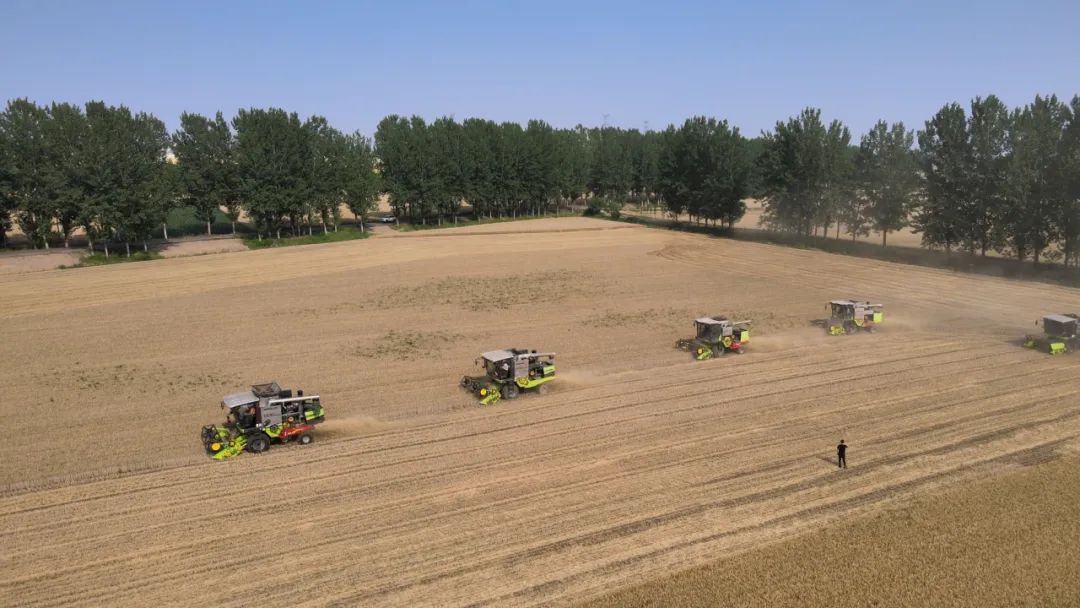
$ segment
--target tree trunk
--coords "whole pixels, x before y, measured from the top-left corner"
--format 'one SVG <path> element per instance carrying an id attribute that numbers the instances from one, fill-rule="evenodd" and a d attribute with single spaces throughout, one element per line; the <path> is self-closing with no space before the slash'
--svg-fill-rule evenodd
<path id="1" fill-rule="evenodd" d="M 104 251 L 106 259 L 109 259 L 110 255 L 110 254 L 108 242 L 107 239 L 104 243 Z"/>
<path id="2" fill-rule="evenodd" d="M 235 234 L 236 233 L 236 229 L 235 225 L 236 225 L 235 221 L 231 221 L 231 228 L 232 234 Z"/>
<path id="3" fill-rule="evenodd" d="M 207 234 L 208 236 L 212 234 L 212 223 L 209 219 L 206 223 L 207 230 Z"/>
<path id="4" fill-rule="evenodd" d="M 125 241 L 125 245 L 126 257 L 130 258 L 131 257 L 130 244 L 128 241 Z"/>
<path id="5" fill-rule="evenodd" d="M 145 240 L 142 241 L 144 253 L 149 253 L 147 241 Z"/>
<path id="6" fill-rule="evenodd" d="M 276 231 L 276 239 L 279 240 L 280 240 L 281 236 L 281 229 L 279 226 Z"/>
<path id="7" fill-rule="evenodd" d="M 882 234 L 882 246 L 884 249 L 887 245 L 887 237 L 888 231 L 883 229 Z"/>
<path id="8" fill-rule="evenodd" d="M 167 223 L 163 223 L 163 237 L 165 241 L 169 240 L 167 229 Z"/>

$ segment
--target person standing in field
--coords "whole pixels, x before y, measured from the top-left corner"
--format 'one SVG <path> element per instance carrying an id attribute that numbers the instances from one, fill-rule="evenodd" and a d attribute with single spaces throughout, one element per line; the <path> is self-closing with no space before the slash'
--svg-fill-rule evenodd
<path id="1" fill-rule="evenodd" d="M 842 438 L 837 446 L 838 468 L 846 468 L 846 452 L 847 446 Z"/>

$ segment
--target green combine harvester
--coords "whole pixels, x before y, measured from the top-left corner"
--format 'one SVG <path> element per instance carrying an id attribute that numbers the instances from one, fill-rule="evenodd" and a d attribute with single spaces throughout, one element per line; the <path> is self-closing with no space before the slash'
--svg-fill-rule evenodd
<path id="1" fill-rule="evenodd" d="M 1064 354 L 1080 350 L 1080 314 L 1072 313 L 1045 315 L 1041 321 L 1044 332 L 1043 336 L 1027 335 L 1024 342 L 1025 347 L 1041 350 L 1052 355 Z M 1040 324 L 1037 320 L 1036 325 Z"/>
<path id="2" fill-rule="evenodd" d="M 866 301 L 850 300 L 833 300 L 827 306 L 831 316 L 825 324 L 827 333 L 832 336 L 852 334 L 862 332 L 874 332 L 877 326 L 884 322 L 883 305 Z"/>
<path id="3" fill-rule="evenodd" d="M 745 347 L 749 344 L 751 320 L 733 321 L 723 316 L 695 318 L 694 325 L 696 334 L 694 338 L 684 338 L 677 341 L 674 347 L 691 353 L 697 361 L 712 359 L 729 352 L 743 355 Z"/>
<path id="4" fill-rule="evenodd" d="M 547 391 L 547 383 L 555 378 L 554 353 L 540 353 L 534 350 L 520 349 L 503 349 L 483 353 L 475 362 L 484 369 L 484 376 L 464 376 L 461 381 L 461 386 L 479 398 L 482 405 L 488 405 L 496 403 L 502 399 L 513 399 L 523 392 L 527 391 L 543 394 Z"/>
<path id="5" fill-rule="evenodd" d="M 308 446 L 315 439 L 311 433 L 317 424 L 326 420 L 319 395 L 304 396 L 303 391 L 298 391 L 295 397 L 290 389 L 283 389 L 275 382 L 252 385 L 251 390 L 228 395 L 222 401 L 221 408 L 227 411 L 226 421 L 222 426 L 208 425 L 202 428 L 201 438 L 208 455 L 218 461 L 236 456 L 245 451 L 260 453 L 269 449 L 273 443 L 284 443 L 293 442 Z"/>

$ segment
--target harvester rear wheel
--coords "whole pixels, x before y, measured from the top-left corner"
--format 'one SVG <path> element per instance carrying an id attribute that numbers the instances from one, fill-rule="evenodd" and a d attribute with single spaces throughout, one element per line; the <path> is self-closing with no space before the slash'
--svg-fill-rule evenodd
<path id="1" fill-rule="evenodd" d="M 542 384 L 538 386 L 536 390 L 537 394 L 542 396 L 547 394 L 549 392 L 549 388 L 546 384 Z"/>
<path id="2" fill-rule="evenodd" d="M 298 436 L 296 441 L 301 445 L 310 445 L 313 441 L 313 436 L 305 433 Z"/>
<path id="3" fill-rule="evenodd" d="M 511 382 L 504 385 L 501 391 L 503 398 L 508 399 L 513 399 L 517 397 L 519 393 L 519 387 Z"/>
<path id="4" fill-rule="evenodd" d="M 257 433 L 248 438 L 246 446 L 247 450 L 254 453 L 259 453 L 264 452 L 270 448 L 270 439 L 265 433 Z"/>

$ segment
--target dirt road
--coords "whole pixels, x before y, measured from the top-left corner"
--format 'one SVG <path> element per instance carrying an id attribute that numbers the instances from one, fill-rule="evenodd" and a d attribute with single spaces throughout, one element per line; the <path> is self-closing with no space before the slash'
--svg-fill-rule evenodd
<path id="1" fill-rule="evenodd" d="M 893 265 L 881 262 L 578 219 L 524 221 L 519 232 L 487 226 L 412 236 L 0 277 L 5 335 L 0 350 L 6 386 L 0 413 L 19 422 L 21 432 L 1 444 L 0 594 L 23 606 L 178 605 L 533 605 L 571 601 L 741 551 L 934 487 L 1056 457 L 1080 446 L 1080 357 L 1050 357 L 1018 347 L 1018 339 L 1043 312 L 1080 309 L 1077 290 Z M 312 447 L 288 446 L 222 463 L 207 462 L 196 439 L 200 425 L 220 419 L 219 396 L 249 382 L 271 380 L 323 396 L 329 415 Z M 508 345 L 555 350 L 560 374 L 550 394 L 482 408 L 455 386 L 479 351 Z M 750 353 L 697 364 L 670 346 L 704 313 L 734 315 L 756 321 Z M 828 339 L 810 324 L 831 297 L 864 296 L 886 303 L 887 326 L 878 334 Z M 837 471 L 830 458 L 841 436 L 850 443 L 848 471 Z"/>

